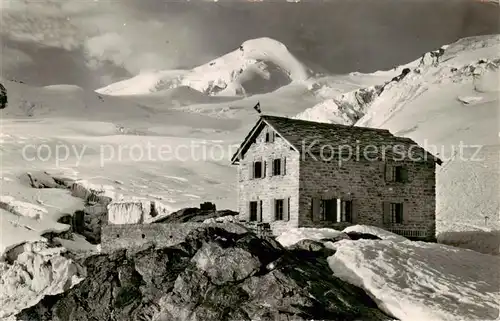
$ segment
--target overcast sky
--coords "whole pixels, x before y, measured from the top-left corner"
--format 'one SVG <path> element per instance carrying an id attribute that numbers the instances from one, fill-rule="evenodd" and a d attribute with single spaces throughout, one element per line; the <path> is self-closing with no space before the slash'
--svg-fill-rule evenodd
<path id="1" fill-rule="evenodd" d="M 197 65 L 234 49 L 242 42 L 251 38 L 267 36 L 281 41 L 300 59 L 310 65 L 336 73 L 359 71 L 367 72 L 387 68 L 413 60 L 423 53 L 465 36 L 482 34 L 499 33 L 498 6 L 473 0 L 366 0 L 304 1 L 299 4 L 273 1 L 256 3 L 237 1 L 218 2 L 147 0 L 96 1 L 84 0 L 2 0 L 1 5 L 0 33 L 2 44 L 2 71 L 4 76 L 39 85 L 70 83 L 93 89 L 138 73 L 145 69 L 170 69 Z"/>

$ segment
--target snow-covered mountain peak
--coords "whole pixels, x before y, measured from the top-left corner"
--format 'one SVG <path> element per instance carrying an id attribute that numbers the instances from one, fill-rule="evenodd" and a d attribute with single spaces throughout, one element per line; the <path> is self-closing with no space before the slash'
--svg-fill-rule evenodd
<path id="1" fill-rule="evenodd" d="M 358 125 L 378 127 L 392 113 L 403 105 L 408 103 L 417 98 L 432 85 L 451 83 L 463 83 L 470 82 L 477 76 L 489 71 L 498 69 L 498 51 L 500 44 L 500 35 L 491 35 L 487 36 L 469 37 L 424 54 L 419 58 L 407 64 L 399 66 L 387 71 L 378 71 L 370 75 L 351 73 L 350 77 L 365 77 L 370 76 L 380 80 L 379 84 L 362 87 L 348 92 L 334 94 L 334 95 L 313 107 L 308 109 L 295 117 L 302 119 L 336 123 L 353 124 L 359 121 Z M 322 88 L 316 89 L 319 94 L 329 91 Z M 329 84 L 322 84 L 323 88 Z M 383 115 L 382 110 L 386 111 Z"/>
<path id="2" fill-rule="evenodd" d="M 246 41 L 235 50 L 204 64 L 190 70 L 162 71 L 143 73 L 130 79 L 113 84 L 97 90 L 97 92 L 110 95 L 121 95 L 144 94 L 177 87 L 187 86 L 206 94 L 211 95 L 231 96 L 240 95 L 248 95 L 273 91 L 293 81 L 304 81 L 309 77 L 310 71 L 288 51 L 287 47 L 280 42 L 270 38 L 258 38 Z"/>

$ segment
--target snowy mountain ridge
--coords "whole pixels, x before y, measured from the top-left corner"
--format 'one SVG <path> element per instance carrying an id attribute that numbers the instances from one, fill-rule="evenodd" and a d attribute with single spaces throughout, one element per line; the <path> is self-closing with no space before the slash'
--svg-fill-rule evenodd
<path id="1" fill-rule="evenodd" d="M 371 108 L 375 101 L 384 99 L 386 95 L 398 96 L 398 100 L 405 101 L 424 89 L 424 87 L 449 81 L 456 82 L 466 82 L 476 75 L 480 74 L 483 68 L 495 69 L 498 61 L 497 56 L 493 50 L 500 45 L 500 37 L 488 36 L 484 37 L 475 37 L 462 39 L 453 44 L 441 46 L 438 50 L 425 53 L 422 57 L 409 63 L 387 71 L 378 71 L 371 74 L 375 76 L 393 78 L 380 84 L 359 89 L 332 97 L 297 115 L 298 119 L 347 124 L 353 125 L 364 116 L 368 111 L 379 112 L 378 108 Z M 364 74 L 358 73 L 351 73 L 352 76 L 359 76 Z M 316 91 L 325 90 L 324 88 L 316 88 Z"/>
<path id="2" fill-rule="evenodd" d="M 271 38 L 259 38 L 246 41 L 237 49 L 213 60 L 208 63 L 189 70 L 164 71 L 148 72 L 129 79 L 95 90 L 100 93 L 111 95 L 120 95 L 143 94 L 165 89 L 187 86 L 209 95 L 232 96 L 239 96 L 251 93 L 262 93 L 276 89 L 292 81 L 303 81 L 309 77 L 310 71 L 290 53 L 285 45 Z"/>

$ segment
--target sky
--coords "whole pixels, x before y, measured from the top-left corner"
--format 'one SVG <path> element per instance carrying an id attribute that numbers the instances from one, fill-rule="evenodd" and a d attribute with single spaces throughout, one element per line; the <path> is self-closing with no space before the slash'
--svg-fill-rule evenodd
<path id="1" fill-rule="evenodd" d="M 3 78 L 12 78 L 36 85 L 67 83 L 94 89 L 139 73 L 144 70 L 186 68 L 201 64 L 236 48 L 245 40 L 265 36 L 281 41 L 301 60 L 313 68 L 334 73 L 343 73 L 355 71 L 367 72 L 389 68 L 415 59 L 423 53 L 466 36 L 499 33 L 498 7 L 478 0 L 303 0 L 297 4 L 278 0 L 253 3 L 236 0 L 222 0 L 215 3 L 203 1 L 127 0 L 1 0 L 0 39 L 2 46 L 1 66 Z"/>

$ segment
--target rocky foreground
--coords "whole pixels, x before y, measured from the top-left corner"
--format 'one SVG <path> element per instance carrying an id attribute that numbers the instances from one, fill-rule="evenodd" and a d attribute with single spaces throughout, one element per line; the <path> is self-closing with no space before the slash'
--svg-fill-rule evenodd
<path id="1" fill-rule="evenodd" d="M 206 227 L 194 231 L 178 246 L 160 249 L 149 247 L 134 251 L 120 250 L 108 255 L 97 255 L 86 258 L 83 263 L 87 270 L 87 278 L 68 291 L 58 295 L 46 297 L 33 307 L 24 310 L 17 315 L 18 320 L 68 321 L 73 320 L 163 320 L 167 321 L 253 320 L 390 320 L 364 291 L 333 276 L 326 259 L 332 252 L 318 243 L 309 243 L 286 249 L 272 239 L 260 239 L 252 233 L 234 234 L 218 227 Z"/>

